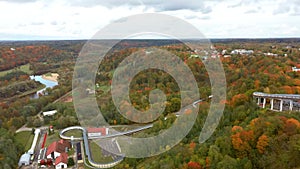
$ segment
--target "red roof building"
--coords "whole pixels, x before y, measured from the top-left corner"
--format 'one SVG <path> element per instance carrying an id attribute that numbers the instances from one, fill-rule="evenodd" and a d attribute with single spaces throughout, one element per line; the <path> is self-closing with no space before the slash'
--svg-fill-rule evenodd
<path id="1" fill-rule="evenodd" d="M 108 128 L 87 128 L 88 135 L 89 137 L 104 136 L 108 134 Z"/>
<path id="2" fill-rule="evenodd" d="M 55 165 L 59 165 L 57 164 L 62 163 L 67 164 L 68 162 L 68 154 L 66 153 L 61 153 L 61 155 L 60 156 L 56 158 L 55 163 Z"/>
<path id="3" fill-rule="evenodd" d="M 61 154 L 60 156 L 56 158 L 55 163 L 55 167 L 56 169 L 67 168 L 68 158 L 68 154 L 66 153 L 61 153 Z"/>
<path id="4" fill-rule="evenodd" d="M 70 142 L 69 142 L 65 140 L 62 140 L 54 142 L 49 145 L 47 150 L 46 155 L 48 159 L 55 159 L 59 156 L 61 155 L 59 154 L 66 152 L 70 147 L 71 149 L 71 145 Z"/>

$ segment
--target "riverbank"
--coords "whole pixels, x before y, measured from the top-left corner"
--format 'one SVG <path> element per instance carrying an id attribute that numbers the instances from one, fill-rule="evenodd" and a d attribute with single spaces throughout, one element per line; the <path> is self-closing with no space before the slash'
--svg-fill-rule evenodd
<path id="1" fill-rule="evenodd" d="M 58 82 L 58 78 L 59 74 L 55 73 L 51 73 L 50 75 L 48 74 L 42 75 L 42 77 L 43 79 L 55 82 Z"/>
<path id="2" fill-rule="evenodd" d="M 7 98 L 3 98 L 1 99 L 0 97 L 0 102 L 3 101 L 5 102 L 13 100 L 20 98 L 25 97 L 29 95 L 32 95 L 46 87 L 44 84 L 40 84 L 38 87 L 32 90 L 27 91 L 23 93 L 15 95 L 15 96 Z"/>

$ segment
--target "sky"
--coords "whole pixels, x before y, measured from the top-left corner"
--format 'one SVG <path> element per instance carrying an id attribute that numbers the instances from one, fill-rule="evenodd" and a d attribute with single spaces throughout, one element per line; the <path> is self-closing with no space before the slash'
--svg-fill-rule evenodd
<path id="1" fill-rule="evenodd" d="M 198 28 L 207 38 L 279 38 L 300 37 L 300 0 L 0 0 L 0 40 L 53 40 L 76 39 L 89 39 L 99 30 L 109 24 L 121 18 L 137 14 L 150 13 L 161 13 L 177 17 L 186 21 Z"/>

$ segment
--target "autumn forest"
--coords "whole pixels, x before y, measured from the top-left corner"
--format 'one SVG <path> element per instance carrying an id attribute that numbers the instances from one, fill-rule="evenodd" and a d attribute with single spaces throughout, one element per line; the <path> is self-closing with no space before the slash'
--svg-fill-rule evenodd
<path id="1" fill-rule="evenodd" d="M 224 68 L 226 79 L 226 93 L 225 108 L 219 124 L 211 137 L 205 142 L 200 144 L 198 140 L 200 132 L 205 122 L 211 101 L 208 99 L 200 103 L 196 122 L 187 136 L 178 144 L 165 153 L 147 158 L 126 158 L 114 168 L 118 169 L 133 168 L 155 169 L 159 168 L 204 169 L 222 169 L 283 168 L 300 168 L 300 112 L 292 111 L 274 112 L 267 108 L 260 108 L 253 97 L 253 92 L 261 92 L 273 94 L 300 94 L 300 71 L 296 71 L 292 68 L 300 68 L 300 39 L 217 39 L 212 41 L 212 54 L 208 56 L 199 55 L 183 43 L 169 40 L 125 40 L 113 47 L 103 60 L 98 69 L 96 80 L 95 94 L 99 108 L 107 122 L 111 125 L 134 125 L 135 123 L 123 117 L 118 111 L 112 100 L 110 85 L 116 68 L 128 56 L 137 51 L 152 47 L 168 51 L 177 56 L 191 69 L 196 80 L 201 98 L 208 98 L 211 94 L 211 85 L 204 63 L 214 59 L 220 59 Z M 74 66 L 82 48 L 86 41 L 5 41 L 0 43 L 0 169 L 16 168 L 20 155 L 28 148 L 18 141 L 17 130 L 25 126 L 35 128 L 52 125 L 55 131 L 69 126 L 80 125 L 72 101 L 72 81 Z M 150 137 L 168 129 L 176 120 L 176 112 L 181 109 L 180 102 L 191 102 L 192 100 L 181 100 L 181 95 L 179 87 L 173 77 L 161 70 L 150 69 L 136 75 L 130 85 L 130 97 L 131 103 L 123 102 L 124 110 L 132 104 L 138 110 L 146 112 L 149 108 L 149 94 L 151 90 L 158 88 L 167 95 L 166 107 L 162 114 L 153 122 L 153 127 L 142 132 L 136 133 L 134 137 Z M 32 75 L 46 75 L 53 73 L 58 73 L 58 85 L 52 88 L 48 88 L 34 100 L 31 95 L 44 87 L 44 85 L 31 79 Z M 56 109 L 58 113 L 50 117 L 40 117 L 41 112 L 47 111 Z M 89 98 L 90 93 L 78 93 Z M 127 111 L 126 115 L 131 116 L 133 112 Z M 84 75 L 90 70 L 83 70 Z"/>

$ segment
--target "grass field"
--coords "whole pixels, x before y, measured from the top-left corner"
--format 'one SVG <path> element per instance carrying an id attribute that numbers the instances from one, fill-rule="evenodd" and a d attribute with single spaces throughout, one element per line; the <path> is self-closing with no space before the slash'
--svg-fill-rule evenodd
<path id="1" fill-rule="evenodd" d="M 0 71 L 0 76 L 2 76 L 6 75 L 6 74 L 16 70 L 19 70 L 24 72 L 30 75 L 34 72 L 28 68 L 31 66 L 28 64 L 25 65 L 23 65 L 17 68 L 12 69 L 4 71 Z"/>
<path id="2" fill-rule="evenodd" d="M 16 142 L 19 143 L 24 146 L 24 151 L 28 151 L 31 147 L 31 146 L 34 136 L 31 132 L 32 131 L 24 131 L 22 132 L 16 133 L 15 136 Z"/>
<path id="3" fill-rule="evenodd" d="M 45 147 L 47 147 L 53 142 L 61 140 L 60 139 L 59 135 L 59 131 L 54 131 L 56 132 L 52 134 L 47 136 L 47 141 L 46 139 Z"/>
<path id="4" fill-rule="evenodd" d="M 96 162 L 105 163 L 112 162 L 113 160 L 111 156 L 107 157 L 104 157 L 102 154 L 102 152 L 101 147 L 100 147 L 94 142 L 89 142 L 90 146 L 91 155 L 93 160 Z"/>
<path id="5" fill-rule="evenodd" d="M 82 137 L 82 131 L 80 130 L 72 130 L 65 132 L 64 135 L 67 136 L 72 137 L 70 136 L 78 137 Z"/>
<path id="6" fill-rule="evenodd" d="M 97 89 L 101 90 L 105 93 L 106 93 L 111 89 L 110 86 L 101 86 Z"/>

